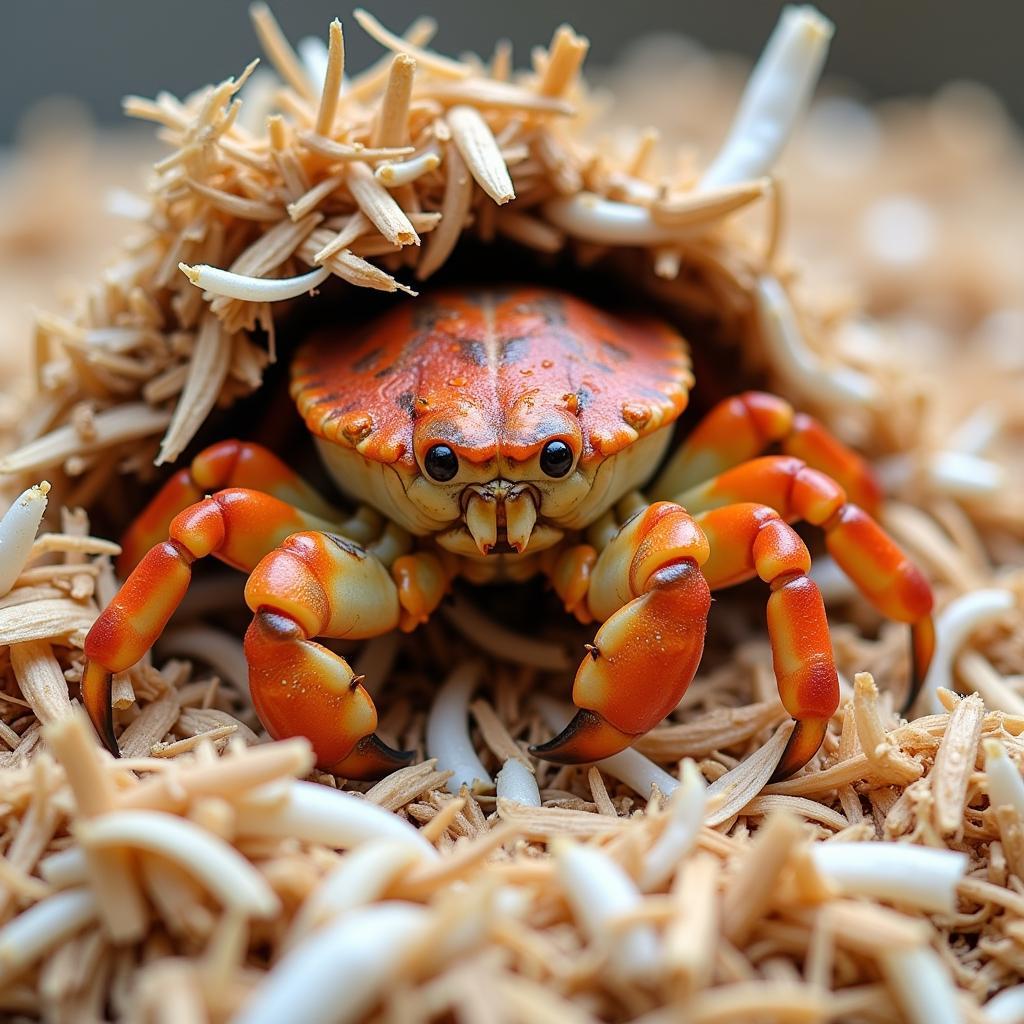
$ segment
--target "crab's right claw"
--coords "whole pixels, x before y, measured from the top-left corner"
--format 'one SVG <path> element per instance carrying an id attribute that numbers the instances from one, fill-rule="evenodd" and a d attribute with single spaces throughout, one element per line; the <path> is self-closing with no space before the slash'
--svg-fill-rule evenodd
<path id="1" fill-rule="evenodd" d="M 268 493 L 243 488 L 231 488 L 196 503 L 176 514 L 167 528 L 168 537 L 149 549 L 130 573 L 121 588 L 94 623 L 84 643 L 88 663 L 82 684 L 82 697 L 94 726 L 111 753 L 117 753 L 110 702 L 110 674 L 128 669 L 141 659 L 157 640 L 188 589 L 194 560 L 210 555 L 249 572 L 279 540 L 303 528 L 309 516 Z M 155 501 L 150 508 L 159 519 L 160 501 Z"/>
<path id="2" fill-rule="evenodd" d="M 263 608 L 257 612 L 245 636 L 244 649 L 249 665 L 250 691 L 256 711 L 273 739 L 303 736 L 311 741 L 319 768 L 353 779 L 374 780 L 408 764 L 416 754 L 392 749 L 376 736 L 377 715 L 374 703 L 345 659 L 309 638 L 307 630 L 291 615 Z"/>
<path id="3" fill-rule="evenodd" d="M 295 534 L 262 559 L 251 574 L 244 595 L 255 614 L 244 641 L 253 704 L 261 721 L 275 740 L 300 735 L 311 740 L 319 768 L 358 780 L 376 779 L 408 764 L 414 754 L 393 750 L 376 736 L 377 714 L 373 701 L 345 658 L 313 640 L 313 636 L 342 636 L 357 639 L 380 635 L 398 626 L 401 614 L 399 592 L 387 568 L 359 546 L 313 530 Z"/>

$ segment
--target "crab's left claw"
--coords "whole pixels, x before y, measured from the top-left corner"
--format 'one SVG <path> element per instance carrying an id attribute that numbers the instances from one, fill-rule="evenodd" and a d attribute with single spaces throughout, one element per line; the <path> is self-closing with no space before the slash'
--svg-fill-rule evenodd
<path id="1" fill-rule="evenodd" d="M 625 525 L 598 558 L 591 580 L 589 604 L 594 617 L 605 620 L 576 675 L 572 700 L 581 709 L 560 735 L 530 751 L 546 760 L 568 764 L 592 762 L 620 752 L 666 717 L 679 703 L 700 662 L 711 597 L 700 566 L 709 554 L 703 532 L 680 506 L 662 501 L 645 509 Z"/>

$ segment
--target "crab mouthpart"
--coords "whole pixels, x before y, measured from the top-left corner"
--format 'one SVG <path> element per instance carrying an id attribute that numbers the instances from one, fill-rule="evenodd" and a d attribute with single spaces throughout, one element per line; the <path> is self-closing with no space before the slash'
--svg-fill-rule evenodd
<path id="1" fill-rule="evenodd" d="M 465 523 L 482 555 L 488 555 L 497 543 L 497 502 L 491 497 L 485 497 L 475 492 L 469 498 L 465 511 Z"/>
<path id="2" fill-rule="evenodd" d="M 501 488 L 470 491 L 465 501 L 464 516 L 466 527 L 481 554 L 522 553 L 529 545 L 537 520 L 537 499 L 530 489 L 524 487 L 510 493 Z"/>
<path id="3" fill-rule="evenodd" d="M 505 530 L 508 544 L 514 552 L 518 554 L 525 550 L 530 541 L 537 518 L 537 507 L 531 491 L 522 490 L 517 493 L 509 496 L 504 503 L 505 517 Z"/>

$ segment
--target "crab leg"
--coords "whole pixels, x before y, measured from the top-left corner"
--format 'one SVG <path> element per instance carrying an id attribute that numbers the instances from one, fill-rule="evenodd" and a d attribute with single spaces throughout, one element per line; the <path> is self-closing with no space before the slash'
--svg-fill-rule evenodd
<path id="1" fill-rule="evenodd" d="M 650 493 L 655 497 L 669 499 L 761 454 L 772 444 L 779 443 L 786 454 L 793 455 L 836 480 L 854 502 L 876 516 L 882 497 L 881 489 L 870 467 L 864 459 L 837 439 L 819 422 L 807 414 L 797 413 L 787 401 L 769 393 L 750 391 L 729 398 L 716 405 L 700 422 L 664 467 Z"/>
<path id="2" fill-rule="evenodd" d="M 807 548 L 795 531 L 781 519 L 779 513 L 765 505 L 747 503 L 728 505 L 694 517 L 707 536 L 711 554 L 703 569 L 711 589 L 719 589 L 758 576 L 772 588 L 766 612 L 776 678 L 782 702 L 797 723 L 773 777 L 780 780 L 799 770 L 816 753 L 824 737 L 828 722 L 838 705 L 839 689 L 825 610 L 816 584 L 807 575 L 812 563 Z"/>
<path id="3" fill-rule="evenodd" d="M 567 612 L 575 616 L 582 623 L 587 624 L 593 620 L 587 600 L 593 569 L 597 559 L 597 550 L 589 544 L 579 544 L 566 548 L 550 549 L 542 554 L 542 563 L 545 572 L 555 592 L 563 603 Z"/>
<path id="4" fill-rule="evenodd" d="M 789 522 L 803 520 L 823 529 L 829 553 L 877 610 L 894 620 L 911 624 L 912 679 L 904 708 L 912 705 L 927 672 L 935 644 L 931 588 L 921 572 L 871 516 L 855 504 L 847 503 L 845 490 L 832 478 L 808 466 L 802 459 L 788 456 L 766 456 L 741 464 L 678 496 L 677 500 L 696 514 L 727 505 L 748 502 L 768 505 Z"/>
<path id="5" fill-rule="evenodd" d="M 451 566 L 446 566 L 437 555 L 426 551 L 418 551 L 397 558 L 391 566 L 391 576 L 397 588 L 401 611 L 399 627 L 403 632 L 410 632 L 428 620 L 448 591 L 453 574 Z"/>
<path id="6" fill-rule="evenodd" d="M 224 490 L 188 507 L 173 518 L 163 541 L 150 548 L 90 630 L 84 645 L 88 663 L 82 685 L 83 699 L 94 724 L 109 750 L 118 753 L 113 731 L 110 700 L 110 674 L 133 666 L 155 642 L 186 593 L 191 577 L 191 564 L 197 559 L 211 554 L 237 568 L 249 573 L 269 550 L 295 531 L 324 525 L 321 521 L 272 496 L 255 490 L 236 488 Z"/>
<path id="7" fill-rule="evenodd" d="M 190 465 L 171 476 L 138 517 L 132 522 L 121 541 L 122 553 L 118 560 L 118 571 L 123 578 L 138 564 L 149 549 L 167 538 L 170 524 L 176 515 L 208 494 L 227 488 L 248 488 L 260 491 L 327 521 L 338 522 L 338 514 L 285 463 L 263 446 L 237 440 L 225 440 L 206 448 L 193 459 Z"/>
<path id="8" fill-rule="evenodd" d="M 702 654 L 711 594 L 700 568 L 708 557 L 708 543 L 700 528 L 683 508 L 669 502 L 661 502 L 645 507 L 628 521 L 599 555 L 591 573 L 587 600 L 590 614 L 603 623 L 578 670 L 573 687 L 573 701 L 580 709 L 564 731 L 547 743 L 531 748 L 536 755 L 559 763 L 582 763 L 600 759 L 621 751 L 663 719 L 680 701 L 696 670 Z"/>

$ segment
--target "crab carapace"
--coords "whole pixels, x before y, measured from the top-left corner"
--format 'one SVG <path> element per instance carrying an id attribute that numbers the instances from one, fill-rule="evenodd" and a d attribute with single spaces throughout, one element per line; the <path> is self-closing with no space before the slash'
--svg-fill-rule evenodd
<path id="1" fill-rule="evenodd" d="M 559 763 L 592 762 L 622 750 L 675 709 L 700 663 L 712 591 L 758 576 L 768 586 L 767 625 L 781 700 L 797 723 L 775 773 L 779 779 L 795 772 L 816 753 L 840 698 L 827 621 L 806 545 L 789 524 L 801 520 L 823 529 L 829 553 L 880 613 L 911 625 L 912 698 L 924 677 L 934 647 L 931 589 L 922 574 L 873 519 L 881 494 L 867 464 L 814 421 L 773 395 L 751 391 L 720 402 L 673 451 L 673 429 L 694 385 L 687 345 L 667 324 L 647 316 L 615 317 L 563 292 L 537 287 L 448 289 L 393 309 L 361 330 L 324 329 L 304 343 L 292 363 L 291 392 L 329 472 L 353 507 L 348 515 L 336 511 L 277 456 L 257 445 L 229 439 L 209 447 L 169 480 L 125 535 L 120 569 L 131 574 L 87 635 L 83 701 L 108 748 L 117 753 L 110 697 L 110 674 L 130 667 L 152 646 L 187 590 L 193 561 L 210 554 L 249 574 L 244 596 L 254 616 L 244 641 L 254 707 L 272 737 L 308 736 L 320 767 L 351 778 L 376 778 L 410 759 L 378 739 L 375 705 L 344 658 L 315 642 L 314 637 L 367 638 L 426 622 L 457 577 L 478 584 L 546 576 L 570 615 L 601 624 L 581 660 L 572 690 L 578 713 L 561 733 L 532 752 Z"/>

